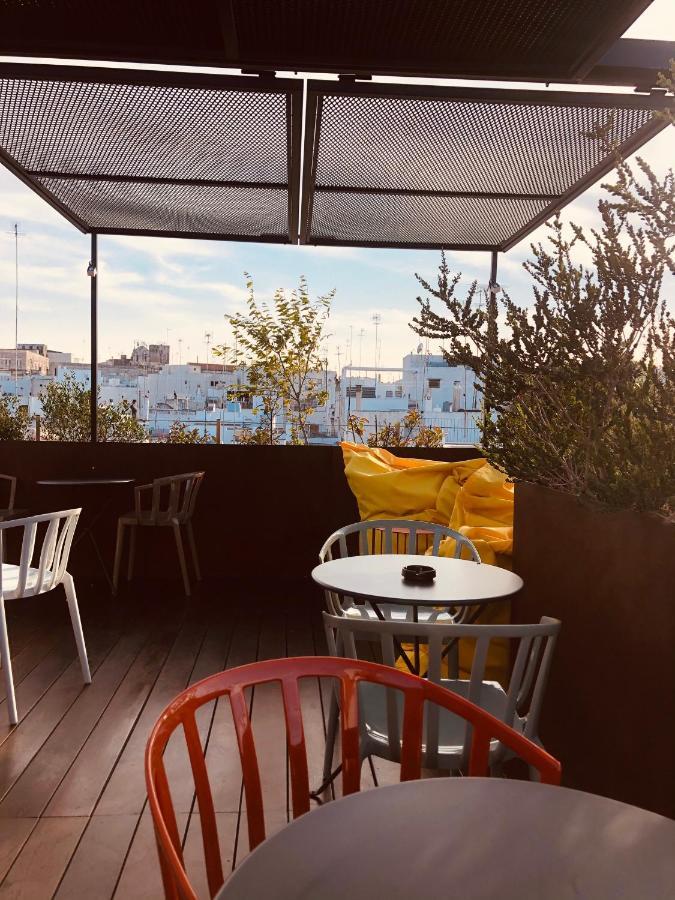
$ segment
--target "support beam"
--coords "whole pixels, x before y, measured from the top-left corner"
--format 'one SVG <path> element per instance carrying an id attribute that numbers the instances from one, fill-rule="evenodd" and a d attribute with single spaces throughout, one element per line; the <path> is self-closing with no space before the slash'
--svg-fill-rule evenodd
<path id="1" fill-rule="evenodd" d="M 487 320 L 487 335 L 486 352 L 490 361 L 493 357 L 498 336 L 497 329 L 497 317 L 498 313 L 497 298 L 499 287 L 497 280 L 498 264 L 498 250 L 493 250 L 491 254 L 491 262 L 490 277 L 488 287 L 487 306 L 486 310 Z M 484 421 L 488 420 L 491 414 L 491 409 L 487 399 L 490 393 L 490 378 L 486 377 L 484 386 L 485 394 L 483 403 Z"/>
<path id="2" fill-rule="evenodd" d="M 97 235 L 94 231 L 91 235 L 91 250 L 90 261 L 87 273 L 90 277 L 91 281 L 90 308 L 90 324 L 91 328 L 90 343 L 90 439 L 92 443 L 97 443 L 97 388 L 98 384 L 97 373 L 98 367 L 97 352 L 98 336 L 97 303 Z"/>

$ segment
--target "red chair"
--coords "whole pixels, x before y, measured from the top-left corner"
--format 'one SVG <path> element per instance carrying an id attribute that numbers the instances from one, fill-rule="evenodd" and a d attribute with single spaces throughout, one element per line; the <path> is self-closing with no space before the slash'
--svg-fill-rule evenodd
<path id="1" fill-rule="evenodd" d="M 194 713 L 202 706 L 222 696 L 229 696 L 242 768 L 251 850 L 265 839 L 264 809 L 259 768 L 245 690 L 261 683 L 280 682 L 284 709 L 290 767 L 293 818 L 308 812 L 310 807 L 310 787 L 298 681 L 311 676 L 337 679 L 340 696 L 343 795 L 360 790 L 358 683 L 363 681 L 402 691 L 404 698 L 400 781 L 420 779 L 424 704 L 429 701 L 466 719 L 472 727 L 469 776 L 487 775 L 490 740 L 497 739 L 539 772 L 543 783 L 560 784 L 560 764 L 541 748 L 471 702 L 429 681 L 390 667 L 364 661 L 329 657 L 303 657 L 265 661 L 227 670 L 207 678 L 182 692 L 162 713 L 148 740 L 145 761 L 147 790 L 154 823 L 165 892 L 167 900 L 196 900 L 197 896 L 187 877 L 163 756 L 168 740 L 179 724 L 183 729 L 194 779 L 202 833 L 209 890 L 213 897 L 224 883 L 212 793 Z"/>

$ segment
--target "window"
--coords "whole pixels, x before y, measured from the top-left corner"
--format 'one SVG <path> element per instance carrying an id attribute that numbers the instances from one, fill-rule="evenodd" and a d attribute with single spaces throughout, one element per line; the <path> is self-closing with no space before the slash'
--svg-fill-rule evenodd
<path id="1" fill-rule="evenodd" d="M 428 387 L 431 389 L 435 389 L 440 388 L 441 384 L 441 383 L 440 379 L 433 378 L 429 378 L 431 379 L 428 379 Z"/>
<path id="2" fill-rule="evenodd" d="M 389 390 L 387 390 L 386 393 L 386 398 L 393 398 L 393 391 Z"/>
<path id="3" fill-rule="evenodd" d="M 353 398 L 357 397 L 357 391 L 361 388 L 361 395 L 363 399 L 376 399 L 376 388 L 373 386 L 352 386 L 347 388 L 347 396 Z"/>

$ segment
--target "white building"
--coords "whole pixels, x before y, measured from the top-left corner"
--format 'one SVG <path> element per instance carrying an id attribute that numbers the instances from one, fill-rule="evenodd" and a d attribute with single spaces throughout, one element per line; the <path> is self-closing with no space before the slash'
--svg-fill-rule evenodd
<path id="1" fill-rule="evenodd" d="M 410 410 L 420 410 L 425 426 L 442 428 L 445 444 L 474 444 L 480 439 L 476 423 L 481 413 L 481 400 L 471 371 L 463 367 L 448 366 L 443 356 L 417 353 L 405 356 L 400 368 L 345 366 L 339 380 L 335 371 L 325 370 L 313 376 L 327 392 L 328 400 L 309 417 L 310 442 L 332 444 L 352 437 L 347 424 L 351 414 L 365 421 L 366 437 L 384 425 L 399 422 Z M 103 363 L 99 368 L 99 390 L 101 403 L 125 401 L 132 405 L 137 417 L 146 427 L 152 439 L 163 439 L 176 421 L 213 438 L 218 434 L 222 443 L 234 443 L 237 433 L 245 428 L 254 429 L 262 422 L 261 401 L 246 391 L 247 376 L 244 368 L 230 365 L 190 363 L 178 365 L 168 364 L 148 373 L 124 361 Z M 90 366 L 86 363 L 58 363 L 55 359 L 54 375 L 38 374 L 18 376 L 16 392 L 32 416 L 42 414 L 40 395 L 50 381 L 73 377 L 83 386 L 90 387 Z M 14 373 L 0 371 L 0 393 L 15 393 Z M 288 424 L 281 415 L 275 423 L 276 429 L 290 439 Z"/>
<path id="2" fill-rule="evenodd" d="M 398 423 L 410 410 L 419 410 L 427 427 L 442 427 L 445 444 L 474 444 L 479 438 L 477 422 L 481 414 L 481 397 L 475 383 L 474 373 L 464 366 L 449 366 L 442 355 L 414 353 L 404 357 L 402 368 L 347 366 L 343 368 L 340 393 L 340 417 L 343 433 L 350 438 L 347 424 L 350 414 L 366 420 L 366 435 L 385 425 Z"/>

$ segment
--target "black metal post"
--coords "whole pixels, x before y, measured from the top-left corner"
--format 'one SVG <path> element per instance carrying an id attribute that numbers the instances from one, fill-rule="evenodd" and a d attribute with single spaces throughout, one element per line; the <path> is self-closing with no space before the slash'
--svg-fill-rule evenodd
<path id="1" fill-rule="evenodd" d="M 91 256 L 88 270 L 91 280 L 90 324 L 91 328 L 90 345 L 90 439 L 92 443 L 97 443 L 97 388 L 98 384 L 97 377 L 97 249 L 97 233 L 91 233 Z"/>

